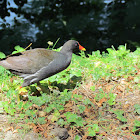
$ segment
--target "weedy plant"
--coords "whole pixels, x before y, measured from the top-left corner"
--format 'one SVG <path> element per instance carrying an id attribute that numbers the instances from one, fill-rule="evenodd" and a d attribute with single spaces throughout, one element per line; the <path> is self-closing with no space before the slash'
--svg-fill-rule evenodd
<path id="1" fill-rule="evenodd" d="M 135 52 L 131 52 L 125 48 L 127 46 L 120 45 L 117 51 L 112 47 L 107 49 L 108 53 L 103 52 L 102 54 L 98 51 L 93 52 L 86 57 L 85 53 L 81 52 L 79 56 L 73 54 L 72 64 L 65 70 L 41 82 L 42 84 L 46 82 L 52 93 L 41 93 L 41 96 L 37 97 L 36 96 L 32 96 L 33 90 L 32 91 L 34 85 L 27 87 L 20 91 L 19 87 L 23 81 L 13 75 L 8 71 L 1 67 L 0 68 L 0 107 L 4 108 L 0 112 L 1 113 L 6 113 L 12 116 L 12 118 L 16 117 L 16 119 L 11 119 L 11 121 L 17 123 L 21 121 L 25 123 L 37 125 L 36 129 L 38 129 L 37 132 L 43 132 L 42 128 L 46 129 L 45 126 L 53 125 L 57 123 L 59 127 L 63 127 L 67 128 L 70 132 L 72 138 L 78 140 L 82 138 L 89 139 L 95 137 L 106 137 L 110 134 L 114 133 L 123 137 L 136 138 L 139 134 L 140 121 L 138 120 L 138 116 L 140 113 L 140 109 L 139 104 L 133 102 L 134 106 L 131 106 L 131 111 L 128 105 L 132 104 L 131 100 L 126 100 L 131 103 L 126 105 L 125 98 L 133 92 L 136 96 L 138 91 L 140 87 L 139 79 L 140 79 L 139 73 L 140 65 L 140 49 L 138 48 Z M 17 53 L 25 50 L 22 48 L 16 45 L 14 53 Z M 6 56 L 0 52 L 0 57 L 3 58 Z M 23 100 L 24 95 L 28 96 L 27 100 Z M 134 116 L 133 118 L 130 116 Z"/>

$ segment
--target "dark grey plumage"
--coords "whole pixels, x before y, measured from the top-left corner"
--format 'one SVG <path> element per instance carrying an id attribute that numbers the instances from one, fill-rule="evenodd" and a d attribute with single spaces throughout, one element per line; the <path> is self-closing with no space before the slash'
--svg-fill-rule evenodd
<path id="1" fill-rule="evenodd" d="M 73 51 L 78 48 L 82 50 L 85 50 L 77 41 L 73 40 L 68 40 L 63 46 L 60 52 L 58 52 L 41 48 L 31 49 L 33 50 L 28 50 L 17 55 L 13 55 L 5 59 L 0 61 L 0 65 L 11 71 L 13 73 L 17 75 L 18 75 L 24 79 L 24 81 L 22 85 L 22 87 L 28 86 L 34 83 L 36 83 L 57 73 L 64 70 L 65 69 L 70 65 L 71 60 Z"/>

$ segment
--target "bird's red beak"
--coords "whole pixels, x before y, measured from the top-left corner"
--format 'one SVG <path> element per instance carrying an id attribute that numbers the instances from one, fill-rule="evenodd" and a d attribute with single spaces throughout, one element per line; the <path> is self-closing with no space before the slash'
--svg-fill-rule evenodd
<path id="1" fill-rule="evenodd" d="M 79 50 L 86 51 L 86 49 L 78 43 L 79 45 Z"/>

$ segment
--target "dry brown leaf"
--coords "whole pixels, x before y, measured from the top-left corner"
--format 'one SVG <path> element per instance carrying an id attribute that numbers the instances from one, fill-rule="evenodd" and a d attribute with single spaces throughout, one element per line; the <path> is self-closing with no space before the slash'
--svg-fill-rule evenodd
<path id="1" fill-rule="evenodd" d="M 17 127 L 16 125 L 16 129 L 22 129 L 22 127 L 18 125 Z"/>
<path id="2" fill-rule="evenodd" d="M 87 119 L 85 118 L 95 119 L 96 114 L 94 110 L 94 108 L 90 107 L 92 108 L 87 108 L 87 106 L 84 112 L 84 113 L 87 117 L 84 118 Z M 91 116 L 91 114 L 92 114 L 92 115 Z M 94 115 L 93 116 L 93 114 L 94 114 Z"/>
<path id="3" fill-rule="evenodd" d="M 36 126 L 34 123 L 29 123 L 26 125 L 28 125 L 32 128 Z"/>
<path id="4" fill-rule="evenodd" d="M 74 94 L 77 94 L 78 90 L 79 89 L 75 89 L 71 92 Z"/>
<path id="5" fill-rule="evenodd" d="M 117 91 L 118 90 L 122 92 L 124 92 L 125 88 L 124 86 L 118 85 L 117 87 Z"/>
<path id="6" fill-rule="evenodd" d="M 102 98 L 98 103 L 95 103 L 100 107 L 101 107 L 103 102 L 106 102 L 108 100 L 106 98 Z"/>
<path id="7" fill-rule="evenodd" d="M 9 127 L 4 131 L 6 132 L 10 130 L 13 131 L 15 129 L 11 126 Z"/>
<path id="8" fill-rule="evenodd" d="M 93 82 L 91 80 L 88 84 L 84 85 L 86 87 L 84 88 L 90 89 L 91 86 L 93 86 Z"/>
<path id="9" fill-rule="evenodd" d="M 0 128 L 0 133 L 3 129 L 4 128 Z"/>
<path id="10" fill-rule="evenodd" d="M 107 133 L 105 132 L 100 133 L 99 135 L 103 136 L 107 136 Z"/>
<path id="11" fill-rule="evenodd" d="M 65 106 L 65 107 L 69 107 L 68 108 L 73 106 L 72 102 L 68 102 Z"/>
<path id="12" fill-rule="evenodd" d="M 40 109 L 40 107 L 38 105 L 34 104 L 31 106 L 38 109 Z"/>
<path id="13" fill-rule="evenodd" d="M 10 82 L 13 83 L 13 78 L 10 78 Z"/>
<path id="14" fill-rule="evenodd" d="M 47 113 L 43 111 L 39 111 L 39 113 L 38 111 L 39 117 L 43 117 L 46 116 Z"/>
<path id="15" fill-rule="evenodd" d="M 125 104 L 122 106 L 126 109 L 131 106 L 128 102 L 127 104 Z"/>
<path id="16" fill-rule="evenodd" d="M 37 133 L 39 132 L 37 128 L 37 126 L 35 126 L 34 128 L 33 126 L 33 131 Z"/>
<path id="17" fill-rule="evenodd" d="M 45 138 L 49 137 L 48 136 L 47 130 L 46 130 L 43 135 L 44 135 Z"/>
<path id="18" fill-rule="evenodd" d="M 13 80 L 18 78 L 16 76 L 12 76 L 14 77 L 10 78 L 10 82 L 13 83 Z"/>
<path id="19" fill-rule="evenodd" d="M 133 76 L 129 76 L 127 79 L 129 83 L 131 81 L 135 78 Z"/>
<path id="20" fill-rule="evenodd" d="M 75 139 L 74 138 L 74 130 L 71 128 L 68 132 L 71 137 L 71 140 Z"/>
<path id="21" fill-rule="evenodd" d="M 124 80 L 123 80 L 120 82 L 122 85 L 129 86 L 129 83 Z"/>
<path id="22" fill-rule="evenodd" d="M 13 135 L 15 133 L 18 133 L 18 130 L 17 129 L 13 131 Z"/>
<path id="23" fill-rule="evenodd" d="M 85 135 L 82 137 L 82 140 L 87 140 L 87 137 L 89 136 Z"/>
<path id="24" fill-rule="evenodd" d="M 108 85 L 104 88 L 106 88 L 106 92 L 110 92 L 110 91 L 113 87 L 113 85 Z"/>
<path id="25" fill-rule="evenodd" d="M 22 96 L 25 95 L 28 95 L 28 92 L 24 92 L 22 91 L 18 93 Z"/>
<path id="26" fill-rule="evenodd" d="M 53 126 L 49 126 L 48 125 L 47 130 L 51 130 L 55 127 Z"/>
<path id="27" fill-rule="evenodd" d="M 96 102 L 96 100 L 94 99 L 89 98 L 89 99 L 94 105 Z"/>
<path id="28" fill-rule="evenodd" d="M 42 128 L 46 130 L 47 128 L 47 130 L 51 127 L 53 126 L 48 126 L 51 124 L 51 120 L 48 120 L 46 123 L 41 125 Z"/>
<path id="29" fill-rule="evenodd" d="M 40 126 L 37 126 L 33 127 L 34 132 L 39 133 L 40 131 L 44 131 L 43 130 Z"/>

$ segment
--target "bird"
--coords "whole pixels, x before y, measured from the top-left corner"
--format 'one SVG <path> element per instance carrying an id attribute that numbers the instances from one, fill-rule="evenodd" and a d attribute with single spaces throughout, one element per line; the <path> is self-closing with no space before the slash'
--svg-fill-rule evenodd
<path id="1" fill-rule="evenodd" d="M 72 53 L 77 49 L 84 51 L 87 50 L 82 46 L 80 45 L 78 41 L 72 40 L 68 40 L 62 47 L 62 48 L 59 52 L 42 48 L 37 48 L 29 50 L 12 55 L 0 61 L 0 66 L 2 66 L 6 69 L 7 69 L 12 73 L 19 76 L 20 77 L 22 77 L 24 81 L 23 82 L 22 87 L 30 86 L 31 85 L 35 83 L 39 83 L 39 81 L 43 80 L 60 72 L 64 70 L 70 65 L 72 57 Z"/>

